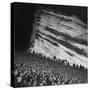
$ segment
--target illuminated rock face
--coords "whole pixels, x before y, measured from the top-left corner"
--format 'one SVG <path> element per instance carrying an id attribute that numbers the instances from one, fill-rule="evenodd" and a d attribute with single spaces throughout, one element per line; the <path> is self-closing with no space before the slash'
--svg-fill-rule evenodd
<path id="1" fill-rule="evenodd" d="M 64 15 L 59 13 L 55 13 L 55 12 L 50 10 L 46 10 L 42 9 L 43 10 L 39 10 L 36 12 L 35 19 L 33 26 L 33 30 L 31 42 L 34 45 L 28 49 L 32 52 L 35 51 L 37 53 L 43 53 L 41 54 L 47 57 L 53 58 L 55 55 L 57 59 L 66 60 L 72 65 L 74 63 L 78 65 L 80 65 L 80 64 L 85 67 L 88 67 L 88 62 L 87 57 L 88 59 L 88 52 L 87 54 L 88 49 L 87 40 L 87 25 L 82 22 L 79 18 L 73 15 L 71 16 Z"/>

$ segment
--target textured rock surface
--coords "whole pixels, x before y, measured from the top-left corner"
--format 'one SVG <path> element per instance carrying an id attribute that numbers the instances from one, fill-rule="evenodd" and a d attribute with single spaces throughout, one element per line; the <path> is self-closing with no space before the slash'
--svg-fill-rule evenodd
<path id="1" fill-rule="evenodd" d="M 47 10 L 41 9 L 43 10 L 39 10 L 36 12 L 35 19 L 33 26 L 33 31 L 31 40 L 30 40 L 33 45 L 34 46 L 29 48 L 29 49 L 31 52 L 35 51 L 35 53 L 42 53 L 44 56 L 52 58 L 53 58 L 55 55 L 57 59 L 66 60 L 72 65 L 74 63 L 78 65 L 80 65 L 80 64 L 85 67 L 88 67 L 88 59 L 87 61 L 88 54 L 87 35 L 87 25 L 84 23 L 77 17 L 73 15 L 72 16 L 68 16 L 60 13 L 58 13 L 52 10 Z"/>

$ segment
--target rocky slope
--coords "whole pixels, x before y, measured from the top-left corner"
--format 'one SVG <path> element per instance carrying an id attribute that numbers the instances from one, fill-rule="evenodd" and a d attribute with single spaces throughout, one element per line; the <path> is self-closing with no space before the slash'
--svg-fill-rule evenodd
<path id="1" fill-rule="evenodd" d="M 32 37 L 30 41 L 33 45 L 33 46 L 29 48 L 30 53 L 31 52 L 35 51 L 35 53 L 40 53 L 44 56 L 52 58 L 55 57 L 57 58 L 55 59 L 66 60 L 72 65 L 73 63 L 79 66 L 81 65 L 85 67 L 86 69 L 88 66 L 88 59 L 87 61 L 88 56 L 88 52 L 87 35 L 87 25 L 83 22 L 77 17 L 74 15 L 71 16 L 65 15 L 61 13 L 55 12 L 54 10 L 44 9 L 40 9 L 42 10 L 38 10 L 35 15 L 35 20 L 33 26 L 33 30 Z"/>

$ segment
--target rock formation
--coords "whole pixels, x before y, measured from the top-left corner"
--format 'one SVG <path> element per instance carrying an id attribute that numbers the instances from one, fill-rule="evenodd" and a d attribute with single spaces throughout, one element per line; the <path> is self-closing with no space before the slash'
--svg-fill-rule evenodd
<path id="1" fill-rule="evenodd" d="M 31 52 L 40 53 L 45 56 L 48 57 L 53 58 L 54 56 L 58 59 L 62 60 L 66 60 L 72 65 L 73 63 L 79 66 L 81 65 L 87 68 L 88 66 L 88 59 L 87 61 L 88 56 L 88 52 L 87 29 L 87 25 L 76 16 L 74 15 L 70 16 L 57 12 L 53 11 L 55 10 L 44 9 L 40 9 L 39 11 L 38 9 L 35 15 L 35 19 L 33 25 L 33 30 L 32 37 L 30 41 L 33 45 L 33 46 L 29 48 L 30 53 Z"/>

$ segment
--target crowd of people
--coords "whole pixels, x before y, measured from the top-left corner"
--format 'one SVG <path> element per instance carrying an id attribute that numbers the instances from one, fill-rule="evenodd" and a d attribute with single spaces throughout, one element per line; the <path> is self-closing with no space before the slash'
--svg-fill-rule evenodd
<path id="1" fill-rule="evenodd" d="M 33 54 L 28 55 L 24 54 L 26 55 L 16 55 L 14 58 L 14 68 L 13 72 L 14 78 L 14 86 L 17 87 L 22 87 L 37 86 L 59 85 L 68 84 L 72 84 L 87 83 L 87 72 L 86 68 L 85 70 L 81 70 L 76 68 L 74 68 L 68 65 L 66 65 L 63 63 L 58 62 L 53 60 L 54 61 L 46 59 L 42 57 L 39 56 L 41 55 L 37 55 Z"/>

